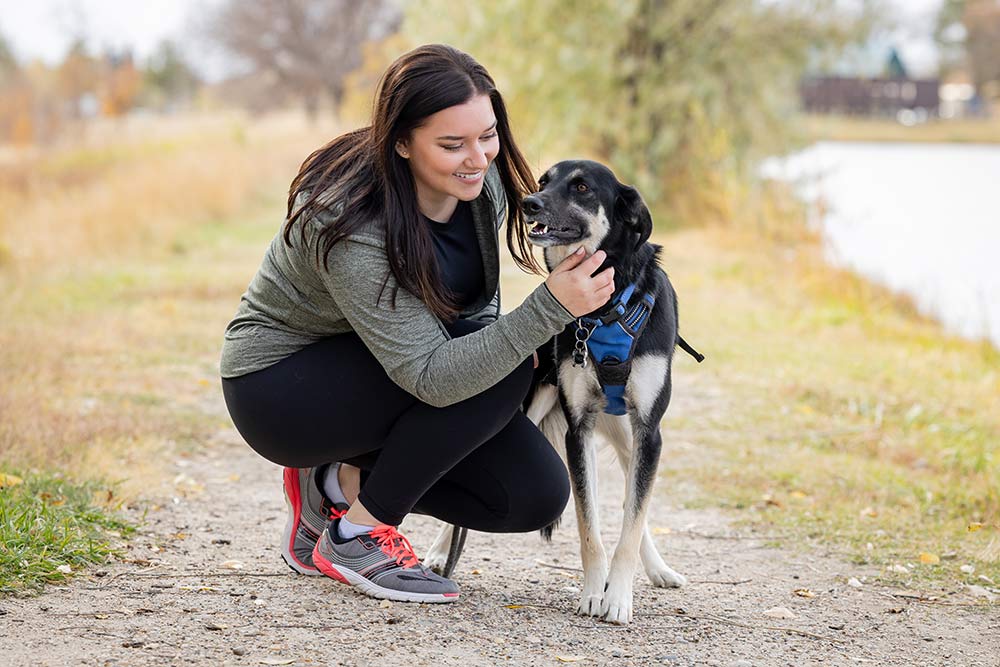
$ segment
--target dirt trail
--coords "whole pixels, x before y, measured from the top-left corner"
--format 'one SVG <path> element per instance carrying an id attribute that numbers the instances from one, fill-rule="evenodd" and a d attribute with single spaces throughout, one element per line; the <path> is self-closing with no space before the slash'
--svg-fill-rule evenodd
<path id="1" fill-rule="evenodd" d="M 163 462 L 176 474 L 172 496 L 152 493 L 146 526 L 129 551 L 134 562 L 93 568 L 66 587 L 55 587 L 36 599 L 0 599 L 0 665 L 11 667 L 54 665 L 653 665 L 761 666 L 766 665 L 1000 665 L 1000 614 L 962 593 L 948 597 L 946 604 L 921 602 L 874 583 L 852 588 L 847 579 L 872 580 L 878 569 L 854 565 L 820 554 L 805 556 L 764 547 L 766 536 L 735 533 L 718 511 L 682 509 L 686 488 L 660 483 L 651 516 L 661 554 L 691 582 L 678 590 L 652 589 L 641 572 L 636 576 L 635 622 L 624 628 L 573 615 L 581 582 L 575 526 L 571 507 L 550 545 L 534 534 L 504 535 L 473 533 L 455 576 L 462 588 L 462 601 L 447 605 L 380 604 L 325 578 L 296 576 L 280 560 L 278 544 L 285 518 L 279 468 L 256 456 L 233 431 L 223 431 L 194 456 Z M 617 536 L 622 476 L 602 454 L 602 521 L 606 545 L 612 546 Z M 690 377 L 679 377 L 673 411 L 696 412 L 718 408 L 723 399 Z M 670 431 L 667 413 L 663 470 L 678 456 L 701 456 L 697 443 Z M 432 540 L 437 524 L 423 517 L 409 517 L 403 527 L 421 556 Z M 773 607 L 787 607 L 795 618 L 780 619 L 762 615 Z M 797 597 L 794 589 L 810 589 L 816 597 Z M 242 569 L 225 568 L 226 561 L 240 561 Z"/>

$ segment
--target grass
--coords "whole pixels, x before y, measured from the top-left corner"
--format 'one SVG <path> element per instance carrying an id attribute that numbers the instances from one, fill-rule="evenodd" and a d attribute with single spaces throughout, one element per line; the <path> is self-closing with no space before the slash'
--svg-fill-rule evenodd
<path id="1" fill-rule="evenodd" d="M 882 119 L 841 116 L 805 115 L 802 120 L 804 135 L 810 141 L 922 142 L 949 143 L 1000 143 L 1000 118 L 935 120 L 909 127 L 889 119 Z"/>
<path id="2" fill-rule="evenodd" d="M 694 502 L 733 509 L 742 518 L 795 536 L 784 543 L 821 543 L 854 560 L 880 567 L 902 564 L 910 573 L 886 573 L 887 579 L 982 584 L 981 573 L 1000 583 L 1000 355 L 986 343 L 962 340 L 943 333 L 938 325 L 918 315 L 911 304 L 853 275 L 825 265 L 817 240 L 799 232 L 783 238 L 750 233 L 746 227 L 689 230 L 663 237 L 667 268 L 679 293 L 682 333 L 709 358 L 701 367 L 682 354 L 676 366 L 675 393 L 707 393 L 717 399 L 689 402 L 689 410 L 668 412 L 665 440 L 691 443 L 710 454 L 691 458 L 677 474 L 695 474 L 704 493 Z M 976 568 L 971 575 L 959 569 L 964 565 Z"/>
<path id="3" fill-rule="evenodd" d="M 53 474 L 28 474 L 24 478 L 11 474 L 0 474 L 0 595 L 29 595 L 41 591 L 45 585 L 65 582 L 78 570 L 92 564 L 100 564 L 125 554 L 120 548 L 120 540 L 134 533 L 136 527 L 113 511 L 117 504 L 113 488 L 98 481 L 74 482 Z"/>
<path id="4" fill-rule="evenodd" d="M 101 561 L 114 551 L 89 528 L 109 527 L 127 537 L 110 506 L 87 508 L 78 501 L 100 480 L 113 479 L 115 501 L 129 504 L 186 491 L 175 486 L 165 463 L 211 442 L 212 436 L 231 426 L 221 401 L 217 365 L 223 330 L 233 313 L 269 238 L 284 216 L 283 190 L 304 155 L 326 139 L 330 129 L 279 119 L 233 131 L 231 122 L 175 126 L 173 135 L 135 133 L 125 148 L 113 144 L 102 154 L 98 148 L 71 146 L 64 150 L 72 155 L 33 155 L 27 157 L 28 180 L 0 181 L 0 199 L 11 204 L 2 211 L 10 225 L 0 228 L 0 248 L 9 249 L 0 268 L 0 433 L 0 470 L 23 470 L 24 484 L 3 491 L 5 556 L 0 559 L 0 590 L 27 590 L 66 576 L 55 567 Z M 92 158 L 81 153 L 116 156 L 90 164 L 100 178 L 61 178 Z M 165 140 L 180 148 L 159 152 Z"/>
<path id="5" fill-rule="evenodd" d="M 709 358 L 700 367 L 682 353 L 676 357 L 675 396 L 664 430 L 670 464 L 660 488 L 693 477 L 699 490 L 686 502 L 720 507 L 787 538 L 783 545 L 819 544 L 876 567 L 911 563 L 910 574 L 884 575 L 918 581 L 981 583 L 980 573 L 1000 581 L 1000 357 L 989 345 L 952 338 L 901 299 L 824 263 L 817 240 L 804 231 L 784 197 L 762 198 L 752 207 L 758 217 L 722 226 L 659 233 L 652 239 L 664 245 L 664 263 L 679 293 L 682 334 Z M 5 513 L 22 531 L 44 512 L 63 512 L 40 494 L 60 497 L 44 484 L 60 484 L 65 498 L 73 487 L 65 479 L 114 480 L 119 503 L 173 490 L 164 461 L 209 444 L 216 433 L 231 426 L 220 397 L 217 366 L 222 334 L 283 215 L 283 192 L 302 158 L 334 133 L 331 129 L 279 123 L 233 125 L 227 122 L 128 134 L 128 148 L 75 147 L 83 154 L 31 158 L 39 168 L 29 179 L 0 185 L 0 294 L 0 470 L 24 470 L 25 484 L 4 491 Z M 52 543 L 30 577 L 3 560 L 0 582 L 49 580 L 53 563 L 74 565 L 70 554 L 86 553 L 52 529 Z M 540 279 L 520 273 L 506 257 L 502 267 L 505 310 L 514 307 Z M 76 178 L 83 163 L 101 178 Z M 921 563 L 921 553 L 938 557 L 937 564 Z M 97 547 L 92 563 L 108 554 Z"/>

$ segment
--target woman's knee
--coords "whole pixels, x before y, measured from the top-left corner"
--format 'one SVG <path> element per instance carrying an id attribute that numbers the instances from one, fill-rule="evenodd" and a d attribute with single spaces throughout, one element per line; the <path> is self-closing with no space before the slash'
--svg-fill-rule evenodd
<path id="1" fill-rule="evenodd" d="M 567 506 L 570 494 L 569 478 L 566 468 L 556 456 L 555 465 L 550 465 L 543 475 L 537 475 L 532 484 L 519 490 L 517 496 L 511 499 L 510 511 L 508 517 L 508 532 L 528 532 L 545 528 L 558 520 Z"/>

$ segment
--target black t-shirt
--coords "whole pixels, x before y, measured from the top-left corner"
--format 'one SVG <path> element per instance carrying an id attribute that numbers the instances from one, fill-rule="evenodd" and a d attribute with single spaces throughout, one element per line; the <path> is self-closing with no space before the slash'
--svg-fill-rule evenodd
<path id="1" fill-rule="evenodd" d="M 433 244 L 439 265 L 443 282 L 458 298 L 460 308 L 465 308 L 474 302 L 484 289 L 484 269 L 469 202 L 460 200 L 451 218 L 445 223 L 434 221 L 425 216 L 421 215 L 425 223 L 430 227 Z"/>

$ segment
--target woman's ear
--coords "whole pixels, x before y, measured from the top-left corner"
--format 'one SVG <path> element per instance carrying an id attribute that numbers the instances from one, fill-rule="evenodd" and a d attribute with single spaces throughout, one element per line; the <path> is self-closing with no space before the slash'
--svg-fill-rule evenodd
<path id="1" fill-rule="evenodd" d="M 627 185 L 619 185 L 619 194 L 616 198 L 614 215 L 616 222 L 623 225 L 636 235 L 637 239 L 634 244 L 633 251 L 638 250 L 648 239 L 652 231 L 652 224 L 651 215 L 645 203 L 637 189 Z"/>
<path id="2" fill-rule="evenodd" d="M 402 158 L 407 159 L 409 158 L 409 152 L 406 147 L 405 142 L 401 141 L 397 141 L 395 145 L 395 150 Z"/>

